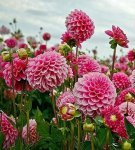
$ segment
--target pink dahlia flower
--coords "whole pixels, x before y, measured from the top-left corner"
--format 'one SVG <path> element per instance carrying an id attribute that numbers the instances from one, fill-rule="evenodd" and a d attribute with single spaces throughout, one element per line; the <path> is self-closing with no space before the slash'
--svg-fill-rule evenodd
<path id="1" fill-rule="evenodd" d="M 67 104 L 65 103 L 70 103 L 74 104 L 76 101 L 76 99 L 72 93 L 73 92 L 68 91 L 66 92 L 65 92 L 59 96 L 59 97 L 56 102 L 56 106 L 59 108 L 63 105 Z"/>
<path id="2" fill-rule="evenodd" d="M 73 76 L 73 71 L 71 67 L 69 65 L 68 70 L 68 77 L 72 78 L 74 75 Z"/>
<path id="3" fill-rule="evenodd" d="M 82 75 L 86 74 L 90 72 L 101 72 L 101 68 L 97 61 L 94 59 L 86 55 L 80 55 L 78 58 L 78 75 Z"/>
<path id="4" fill-rule="evenodd" d="M 126 119 L 135 127 L 135 104 L 131 102 L 125 102 L 120 105 L 119 106 L 120 109 L 122 113 L 126 115 Z"/>
<path id="5" fill-rule="evenodd" d="M 0 113 L 0 124 L 1 122 L 0 127 L 2 132 L 4 136 L 3 149 L 7 149 L 11 147 L 15 142 L 16 138 L 17 140 L 18 133 L 17 129 L 15 129 L 11 123 L 10 124 L 9 120 L 13 123 L 14 123 L 10 117 L 8 117 L 5 113 L 1 112 Z"/>
<path id="6" fill-rule="evenodd" d="M 41 54 L 34 58 L 29 60 L 28 65 L 26 72 L 27 76 L 27 79 L 29 83 L 34 89 L 38 89 L 39 91 L 43 92 L 51 90 L 57 86 L 61 85 L 64 81 L 64 80 L 67 76 L 68 72 L 68 66 L 66 63 L 66 59 L 58 53 L 54 51 L 50 52 L 46 52 L 43 54 Z"/>
<path id="7" fill-rule="evenodd" d="M 120 92 L 121 93 L 117 96 L 115 104 L 117 106 L 126 101 L 130 101 L 135 102 L 135 98 L 131 96 L 131 94 L 129 93 L 131 93 L 135 94 L 135 89 L 131 87 L 129 88 L 128 88 Z"/>
<path id="8" fill-rule="evenodd" d="M 119 62 L 122 63 L 127 63 L 127 61 L 128 61 L 126 56 L 122 56 L 119 58 Z"/>
<path id="9" fill-rule="evenodd" d="M 109 78 L 105 75 L 103 73 L 94 72 L 87 74 L 86 74 L 81 78 L 78 79 L 78 83 L 77 81 L 73 90 L 73 93 L 76 98 L 77 98 L 76 103 L 79 107 L 79 110 L 82 111 L 85 116 L 87 116 L 87 115 L 91 117 L 96 116 L 94 115 L 100 114 L 102 110 L 106 107 L 115 103 L 116 91 L 116 90 L 113 84 Z"/>
<path id="10" fill-rule="evenodd" d="M 23 60 L 18 58 L 19 57 L 15 57 L 13 60 L 13 78 L 12 77 L 12 67 L 11 63 L 8 62 L 4 67 L 3 71 L 3 75 L 6 83 L 9 87 L 12 87 L 12 79 L 14 78 L 14 86 L 15 90 L 19 91 L 23 89 L 23 85 L 26 80 L 26 74 L 25 72 L 27 64 L 27 60 Z"/>
<path id="11" fill-rule="evenodd" d="M 6 45 L 10 48 L 14 48 L 17 44 L 17 42 L 15 38 L 10 38 L 5 40 Z"/>
<path id="12" fill-rule="evenodd" d="M 131 76 L 130 74 L 130 79 L 132 87 L 135 88 L 135 70 L 133 70 Z"/>
<path id="13" fill-rule="evenodd" d="M 113 25 L 112 28 L 112 32 L 111 30 L 107 30 L 104 32 L 117 42 L 117 45 L 118 43 L 121 47 L 128 48 L 128 42 L 129 42 L 127 38 L 126 34 L 124 34 L 124 33 L 120 28 Z"/>
<path id="14" fill-rule="evenodd" d="M 50 33 L 45 32 L 43 35 L 43 39 L 46 41 L 49 41 L 51 37 Z"/>
<path id="15" fill-rule="evenodd" d="M 131 50 L 128 52 L 128 60 L 130 61 L 134 61 L 135 59 L 135 49 Z"/>
<path id="16" fill-rule="evenodd" d="M 73 39 L 77 40 L 78 43 L 82 43 L 84 41 L 88 39 L 92 36 L 94 32 L 94 27 L 95 29 L 93 22 L 89 17 L 87 14 L 80 10 L 80 11 L 75 9 L 75 10 L 70 13 L 69 16 L 68 15 L 65 22 L 67 29 L 67 30 L 72 37 Z"/>
<path id="17" fill-rule="evenodd" d="M 28 48 L 28 45 L 24 43 L 20 43 L 22 44 L 19 44 L 19 49 L 22 48 L 26 48 L 24 49 Z"/>
<path id="18" fill-rule="evenodd" d="M 109 67 L 105 65 L 100 65 L 101 67 L 101 72 L 106 74 L 109 70 Z"/>
<path id="19" fill-rule="evenodd" d="M 29 130 L 28 128 L 29 132 L 29 136 L 28 134 L 27 136 L 27 125 L 24 126 L 22 132 L 22 137 L 24 140 L 26 144 L 34 144 L 38 141 L 39 137 L 37 131 L 37 124 L 35 120 L 36 119 L 30 119 L 29 122 Z M 28 138 L 26 137 L 28 136 Z"/>
<path id="20" fill-rule="evenodd" d="M 119 109 L 119 107 L 109 106 L 109 107 L 104 109 L 102 112 L 102 117 L 103 115 L 105 125 L 111 129 L 112 129 L 112 131 L 117 133 L 118 135 L 127 139 L 128 139 L 128 135 L 126 131 L 126 128 L 124 122 L 124 116 Z"/>
<path id="21" fill-rule="evenodd" d="M 114 73 L 112 79 L 113 82 L 116 88 L 122 90 L 127 88 L 131 86 L 131 83 L 129 78 L 126 74 L 122 72 L 117 72 L 119 73 Z"/>
<path id="22" fill-rule="evenodd" d="M 0 33 L 1 35 L 5 35 L 10 33 L 10 31 L 6 26 L 2 25 L 0 28 Z"/>
<path id="23" fill-rule="evenodd" d="M 119 70 L 122 71 L 127 71 L 128 67 L 129 66 L 125 63 L 115 63 L 114 67 Z"/>

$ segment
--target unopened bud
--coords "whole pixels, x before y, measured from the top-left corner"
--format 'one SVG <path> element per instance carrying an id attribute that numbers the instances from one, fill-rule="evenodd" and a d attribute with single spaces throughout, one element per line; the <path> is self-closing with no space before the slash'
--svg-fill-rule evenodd
<path id="1" fill-rule="evenodd" d="M 83 130 L 89 132 L 93 132 L 95 128 L 93 124 L 91 122 L 90 124 L 86 123 L 84 124 L 83 125 Z"/>
<path id="2" fill-rule="evenodd" d="M 131 143 L 130 143 L 126 141 L 126 142 L 123 143 L 123 150 L 131 150 Z"/>
<path id="3" fill-rule="evenodd" d="M 7 62 L 11 60 L 11 56 L 9 52 L 10 51 L 4 51 L 1 53 L 2 59 L 3 61 Z"/>
<path id="4" fill-rule="evenodd" d="M 135 99 L 134 98 L 130 93 L 129 93 L 125 95 L 125 101 L 130 102 Z"/>
<path id="5" fill-rule="evenodd" d="M 28 54 L 26 49 L 22 48 L 21 48 L 17 50 L 18 55 L 20 59 L 24 59 L 28 57 Z"/>
<path id="6" fill-rule="evenodd" d="M 71 50 L 70 46 L 68 44 L 64 43 L 64 44 L 59 45 L 59 51 L 60 53 L 66 55 L 64 54 L 68 54 Z"/>

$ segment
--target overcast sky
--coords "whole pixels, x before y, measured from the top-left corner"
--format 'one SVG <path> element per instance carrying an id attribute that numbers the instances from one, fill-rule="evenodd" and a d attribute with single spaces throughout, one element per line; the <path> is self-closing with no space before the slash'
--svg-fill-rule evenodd
<path id="1" fill-rule="evenodd" d="M 130 49 L 134 48 L 135 36 L 135 0 L 0 0 L 0 26 L 4 24 L 4 25 L 9 26 L 9 22 L 11 22 L 13 18 L 16 18 L 19 23 L 18 24 L 25 36 L 32 35 L 37 35 L 41 26 L 44 28 L 44 31 L 51 32 L 52 38 L 49 45 L 54 45 L 60 42 L 60 38 L 62 33 L 66 32 L 65 23 L 65 18 L 72 10 L 77 9 L 81 10 L 87 13 L 94 22 L 95 26 L 95 32 L 92 38 L 83 43 L 82 50 L 88 49 L 90 50 L 93 48 L 98 47 L 98 52 L 100 56 L 107 56 L 112 53 L 112 51 L 109 46 L 108 42 L 109 42 L 107 35 L 105 35 L 104 31 L 111 28 L 112 24 L 113 25 L 119 26 L 126 34 L 130 42 L 128 49 L 122 49 L 126 53 Z M 120 49 L 120 47 L 117 48 Z"/>

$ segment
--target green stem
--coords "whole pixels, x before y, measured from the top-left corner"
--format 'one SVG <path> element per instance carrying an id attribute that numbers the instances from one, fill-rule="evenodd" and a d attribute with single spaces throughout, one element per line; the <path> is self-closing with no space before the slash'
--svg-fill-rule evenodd
<path id="1" fill-rule="evenodd" d="M 74 125 L 71 121 L 71 150 L 74 150 Z"/>
<path id="2" fill-rule="evenodd" d="M 90 139 L 91 143 L 91 150 L 94 150 L 94 140 L 93 133 L 91 133 L 91 141 Z"/>
<path id="3" fill-rule="evenodd" d="M 29 111 L 26 112 L 27 122 L 27 143 L 29 143 Z"/>
<path id="4" fill-rule="evenodd" d="M 105 145 L 106 150 L 109 150 L 109 140 L 110 130 L 108 128 L 106 138 L 106 147 Z"/>
<path id="5" fill-rule="evenodd" d="M 78 141 L 77 150 L 80 150 L 80 142 L 81 132 L 80 121 L 78 119 Z"/>
<path id="6" fill-rule="evenodd" d="M 114 71 L 114 66 L 116 58 L 116 49 L 115 47 L 113 54 L 113 58 L 111 71 L 111 79 L 112 79 Z"/>
<path id="7" fill-rule="evenodd" d="M 17 123 L 16 107 L 15 102 L 15 97 L 14 84 L 14 75 L 13 68 L 14 66 L 12 56 L 12 50 L 10 48 L 10 52 L 11 64 L 11 70 L 12 78 L 12 82 L 13 96 L 13 102 L 14 116 Z"/>
<path id="8" fill-rule="evenodd" d="M 78 64 L 76 67 L 76 73 L 74 81 L 75 84 L 78 80 Z M 76 48 L 76 60 L 78 57 L 78 45 Z"/>

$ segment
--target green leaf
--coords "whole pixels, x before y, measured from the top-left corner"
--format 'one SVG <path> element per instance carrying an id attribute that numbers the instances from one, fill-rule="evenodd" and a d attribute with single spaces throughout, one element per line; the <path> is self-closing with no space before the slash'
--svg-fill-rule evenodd
<path id="1" fill-rule="evenodd" d="M 30 112 L 30 111 L 32 108 L 32 101 L 31 100 L 27 100 L 26 103 L 26 111 Z"/>
<path id="2" fill-rule="evenodd" d="M 3 146 L 4 136 L 1 131 L 0 134 L 0 148 L 1 150 Z"/>

